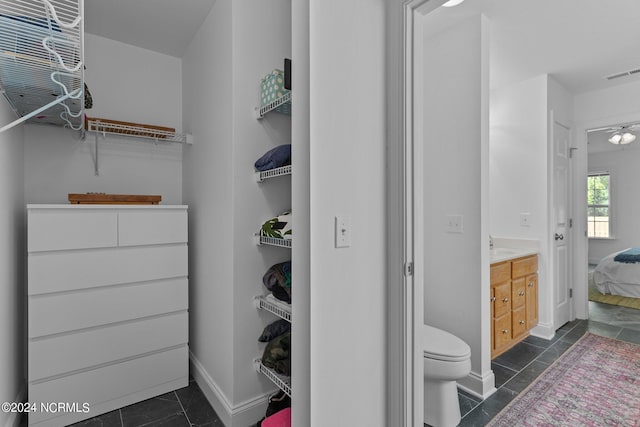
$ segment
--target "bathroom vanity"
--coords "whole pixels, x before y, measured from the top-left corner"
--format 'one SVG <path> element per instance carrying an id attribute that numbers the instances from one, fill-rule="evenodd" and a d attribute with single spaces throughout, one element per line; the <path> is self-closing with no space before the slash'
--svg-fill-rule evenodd
<path id="1" fill-rule="evenodd" d="M 538 322 L 538 257 L 536 253 L 528 250 L 508 249 L 498 248 L 492 252 L 492 262 L 490 270 L 491 302 L 491 355 L 492 359 L 503 353 L 528 336 L 530 331 Z"/>

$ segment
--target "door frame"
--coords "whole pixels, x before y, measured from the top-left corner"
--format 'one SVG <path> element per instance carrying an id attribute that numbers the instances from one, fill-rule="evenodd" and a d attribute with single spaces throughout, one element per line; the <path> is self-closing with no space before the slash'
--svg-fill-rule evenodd
<path id="1" fill-rule="evenodd" d="M 389 306 L 387 340 L 389 344 L 387 373 L 388 391 L 387 425 L 403 427 L 423 426 L 424 391 L 423 368 L 423 349 L 418 335 L 424 324 L 423 275 L 421 263 L 415 261 L 423 259 L 423 222 L 414 220 L 422 217 L 422 194 L 415 191 L 415 185 L 422 180 L 422 169 L 416 165 L 422 158 L 422 146 L 418 143 L 422 130 L 414 128 L 414 118 L 420 114 L 420 97 L 413 97 L 421 84 L 419 79 L 414 79 L 414 66 L 421 58 L 415 44 L 421 44 L 421 29 L 415 22 L 423 16 L 441 6 L 447 0 L 395 0 L 387 3 L 387 130 L 388 148 L 387 211 L 389 227 L 387 231 L 389 256 L 388 260 Z"/>

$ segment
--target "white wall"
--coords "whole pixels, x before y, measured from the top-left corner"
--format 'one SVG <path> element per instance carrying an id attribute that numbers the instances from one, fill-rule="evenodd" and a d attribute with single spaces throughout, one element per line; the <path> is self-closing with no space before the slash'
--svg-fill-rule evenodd
<path id="1" fill-rule="evenodd" d="M 574 216 L 576 226 L 586 230 L 586 209 L 582 208 L 587 205 L 586 194 L 586 182 L 588 157 L 587 152 L 587 130 L 625 123 L 640 121 L 640 82 L 633 82 L 602 90 L 594 91 L 576 95 L 574 100 L 575 108 L 574 120 L 576 124 L 575 141 L 577 148 L 574 172 Z M 575 247 L 575 258 L 574 279 L 577 284 L 585 284 L 581 287 L 577 286 L 574 296 L 576 303 L 576 315 L 581 318 L 586 318 L 588 314 L 587 293 L 587 259 L 593 260 L 589 254 L 589 240 L 585 237 L 580 237 L 584 233 L 575 233 L 576 242 Z M 595 253 L 603 253 L 610 248 L 598 248 Z M 610 242 L 601 242 L 606 246 Z"/>
<path id="2" fill-rule="evenodd" d="M 310 384 L 310 423 L 301 425 L 320 426 L 384 426 L 386 401 L 385 373 L 386 367 L 385 323 L 386 319 L 385 221 L 385 1 L 358 0 L 346 2 L 338 0 L 309 0 L 309 57 L 310 73 L 308 87 L 302 87 L 303 92 L 309 91 L 309 183 L 308 194 L 310 217 L 309 242 L 300 242 L 309 245 L 309 271 L 300 271 L 299 279 L 307 278 L 310 291 Z M 334 248 L 334 219 L 336 215 L 350 216 L 352 243 L 349 248 Z M 293 141 L 300 145 L 307 141 Z"/>
<path id="3" fill-rule="evenodd" d="M 612 231 L 613 239 L 589 239 L 588 244 L 588 262 L 595 263 L 612 252 L 639 245 L 640 234 L 633 219 L 638 211 L 638 202 L 632 183 L 638 178 L 636 173 L 640 153 L 635 142 L 627 147 L 622 146 L 605 153 L 588 154 L 588 171 L 610 171 L 612 183 L 611 207 L 612 217 Z M 575 120 L 587 129 L 615 125 L 640 119 L 640 105 L 638 101 L 640 94 L 640 81 L 607 89 L 585 93 L 576 97 Z M 586 134 L 578 133 L 581 142 L 586 144 Z M 586 182 L 586 176 L 579 178 Z"/>
<path id="4" fill-rule="evenodd" d="M 111 136 L 99 139 L 99 176 L 95 175 L 94 157 L 95 139 L 92 135 L 81 141 L 77 132 L 49 126 L 27 125 L 25 129 L 25 198 L 27 203 L 67 203 L 67 193 L 100 192 L 130 194 L 160 194 L 163 204 L 182 204 L 182 148 L 180 144 L 156 143 L 150 140 Z M 85 36 L 86 81 L 94 101 L 94 108 L 86 111 L 88 116 L 173 127 L 180 131 L 182 114 L 181 63 L 179 59 L 89 34 Z"/>
<path id="5" fill-rule="evenodd" d="M 253 171 L 253 163 L 268 150 L 278 145 L 291 142 L 291 118 L 273 112 L 260 121 L 255 118 L 254 107 L 259 105 L 260 79 L 275 68 L 283 68 L 283 57 L 291 57 L 291 6 L 289 0 L 280 0 L 263 3 L 218 0 L 183 58 L 184 125 L 201 143 L 184 149 L 184 199 L 191 207 L 190 237 L 191 257 L 191 349 L 196 379 L 226 424 L 245 426 L 264 417 L 266 397 L 275 388 L 265 377 L 254 370 L 253 359 L 262 355 L 264 345 L 256 341 L 265 326 L 276 318 L 255 309 L 253 296 L 264 293 L 261 277 L 272 264 L 292 258 L 290 250 L 256 246 L 253 236 L 264 221 L 291 207 L 291 178 L 284 177 L 257 184 Z"/>
<path id="6" fill-rule="evenodd" d="M 554 303 L 551 229 L 549 212 L 553 193 L 549 183 L 550 153 L 549 148 L 550 130 L 553 125 L 550 121 L 551 111 L 555 120 L 570 128 L 573 124 L 573 104 L 571 95 L 549 75 L 542 75 L 534 78 L 492 91 L 491 97 L 490 191 L 491 209 L 491 233 L 494 237 L 516 239 L 531 239 L 537 241 L 540 249 L 538 269 L 539 279 L 539 326 L 533 332 L 549 337 L 558 326 L 554 322 Z M 520 213 L 530 213 L 529 226 L 520 225 Z"/>
<path id="7" fill-rule="evenodd" d="M 637 196 L 638 168 L 640 164 L 640 147 L 634 142 L 627 147 L 621 145 L 612 151 L 589 154 L 588 159 L 588 172 L 600 172 L 607 171 L 611 173 L 610 184 L 611 191 L 610 198 L 612 239 L 589 239 L 589 246 L 588 259 L 590 263 L 598 263 L 601 259 L 614 252 L 628 248 L 640 246 L 640 229 L 637 225 L 637 219 L 640 212 L 640 200 Z"/>
<path id="8" fill-rule="evenodd" d="M 25 236 L 24 175 L 23 127 L 19 126 L 0 134 L 0 228 L 1 232 L 0 245 L 0 402 L 20 402 L 25 391 L 25 342 L 24 337 L 25 325 Z M 0 123 L 7 124 L 17 118 L 11 110 L 3 98 L 0 102 Z M 19 419 L 16 413 L 0 412 L 0 426 L 17 426 Z"/>
<path id="9" fill-rule="evenodd" d="M 488 90 L 489 84 L 488 65 L 488 26 L 483 16 L 475 16 L 434 35 L 428 35 L 424 42 L 423 91 L 424 113 L 417 119 L 423 122 L 424 145 L 423 182 L 420 186 L 424 192 L 424 320 L 426 324 L 445 330 L 463 339 L 471 346 L 472 378 L 462 382 L 475 393 L 484 395 L 493 389 L 493 377 L 483 384 L 490 374 L 489 299 L 488 265 L 481 256 L 488 254 L 487 214 L 483 210 L 483 201 L 488 195 L 488 177 L 483 178 L 488 166 L 488 115 L 489 107 Z M 463 233 L 446 232 L 447 215 L 463 215 Z M 429 14 L 424 25 L 428 27 Z"/>

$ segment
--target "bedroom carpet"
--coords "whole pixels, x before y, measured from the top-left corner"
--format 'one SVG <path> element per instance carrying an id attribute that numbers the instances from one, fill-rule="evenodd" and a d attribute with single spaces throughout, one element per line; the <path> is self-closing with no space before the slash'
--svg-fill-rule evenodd
<path id="1" fill-rule="evenodd" d="M 488 425 L 496 427 L 536 427 L 544 425 L 555 426 L 637 426 L 640 419 L 640 346 L 630 343 L 587 333 L 548 368 L 526 389 L 501 411 Z"/>
<path id="2" fill-rule="evenodd" d="M 597 289 L 593 281 L 592 272 L 589 275 L 589 300 L 592 301 L 599 302 L 612 305 L 616 305 L 636 309 L 640 309 L 640 298 L 625 297 L 617 295 L 606 294 L 606 295 L 601 294 Z"/>

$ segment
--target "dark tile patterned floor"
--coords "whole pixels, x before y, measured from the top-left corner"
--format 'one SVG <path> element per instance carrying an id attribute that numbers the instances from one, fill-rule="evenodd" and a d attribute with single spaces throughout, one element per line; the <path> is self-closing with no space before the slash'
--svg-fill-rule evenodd
<path id="1" fill-rule="evenodd" d="M 187 387 L 104 414 L 72 425 L 72 427 L 189 427 L 225 427 L 211 406 L 195 381 L 191 378 Z M 26 426 L 26 417 L 24 417 L 20 426 Z"/>
<path id="2" fill-rule="evenodd" d="M 464 427 L 483 427 L 548 367 L 576 342 L 587 331 L 600 335 L 640 344 L 640 310 L 636 310 L 599 303 L 589 302 L 590 320 L 576 320 L 565 325 L 556 331 L 555 337 L 550 341 L 530 336 L 510 350 L 494 359 L 491 364 L 495 377 L 496 392 L 483 401 L 463 391 L 459 391 L 459 399 L 461 410 L 463 416 L 459 426 Z"/>

